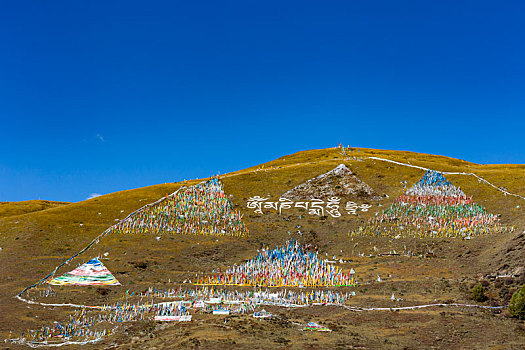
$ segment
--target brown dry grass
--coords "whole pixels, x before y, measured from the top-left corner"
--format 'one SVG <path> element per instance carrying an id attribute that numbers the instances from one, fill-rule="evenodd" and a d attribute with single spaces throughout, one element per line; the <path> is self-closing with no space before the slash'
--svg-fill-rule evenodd
<path id="1" fill-rule="evenodd" d="M 347 233 L 365 222 L 368 217 L 388 206 L 404 190 L 399 181 L 416 182 L 424 171 L 364 158 L 371 156 L 382 157 L 438 170 L 473 172 L 514 193 L 525 194 L 525 165 L 481 165 L 446 157 L 398 151 L 357 149 L 351 154 L 365 159 L 361 161 L 346 161 L 335 148 L 298 152 L 267 163 L 221 176 L 226 191 L 243 214 L 252 235 L 247 239 L 188 236 L 163 236 L 159 242 L 152 236 L 128 236 L 110 235 L 59 273 L 63 272 L 94 256 L 108 252 L 107 265 L 124 286 L 113 288 L 109 295 L 101 296 L 91 288 L 57 288 L 58 300 L 101 304 L 115 300 L 126 289 L 141 291 L 151 285 L 163 286 L 168 279 L 175 281 L 190 277 L 195 273 L 240 262 L 251 257 L 261 245 L 276 246 L 293 236 L 303 242 L 317 246 L 322 254 L 342 256 L 353 261 L 342 268 L 355 267 L 361 282 L 371 282 L 379 273 L 386 281 L 359 286 L 353 304 L 389 305 L 392 290 L 408 304 L 439 300 L 466 301 L 468 284 L 477 276 L 525 265 L 525 238 L 519 238 L 525 226 L 524 200 L 504 195 L 470 176 L 447 176 L 489 211 L 502 214 L 502 222 L 519 228 L 514 234 L 482 237 L 469 241 L 348 238 Z M 485 312 L 468 310 L 433 310 L 393 313 L 354 313 L 323 308 L 311 308 L 304 310 L 274 310 L 285 318 L 296 321 L 316 320 L 338 329 L 330 335 L 300 332 L 288 324 L 256 322 L 247 316 L 231 318 L 225 325 L 222 319 L 204 317 L 190 325 L 159 326 L 143 334 L 138 330 L 107 341 L 121 348 L 190 348 L 194 347 L 211 348 L 347 348 L 356 347 L 411 348 L 430 347 L 447 348 L 454 344 L 468 348 L 496 346 L 509 338 L 502 335 L 517 328 L 518 339 L 507 348 L 516 348 L 525 342 L 517 321 Z M 40 279 L 67 257 L 78 251 L 105 229 L 134 210 L 178 189 L 182 182 L 152 186 L 114 193 L 78 203 L 65 204 L 43 210 L 0 217 L 0 261 L 2 268 L 0 281 L 0 319 L 0 335 L 5 337 L 10 329 L 18 331 L 39 325 L 42 321 L 64 316 L 67 310 L 44 310 L 17 302 L 11 297 L 18 291 Z M 322 219 L 305 215 L 299 220 L 300 211 L 289 211 L 285 217 L 269 212 L 261 217 L 246 209 L 246 199 L 252 195 L 270 196 L 275 200 L 281 194 L 307 180 L 331 169 L 343 162 L 361 179 L 382 195 L 390 196 L 374 203 L 370 211 L 357 217 L 344 216 L 339 219 Z M 427 259 L 402 257 L 358 258 L 357 252 L 403 250 L 405 246 L 414 251 L 434 251 L 437 257 Z M 147 262 L 146 270 L 133 267 L 135 262 Z M 302 236 L 295 235 L 297 225 L 301 225 Z M 498 291 L 494 290 L 494 297 L 500 302 Z M 132 335 L 140 339 L 131 345 Z M 185 182 L 189 186 L 199 181 Z"/>
<path id="2" fill-rule="evenodd" d="M 41 200 L 29 200 L 31 201 L 9 202 L 0 202 L 0 218 L 11 216 L 19 215 L 44 210 L 69 204 L 71 203 L 66 202 L 61 202 Z"/>

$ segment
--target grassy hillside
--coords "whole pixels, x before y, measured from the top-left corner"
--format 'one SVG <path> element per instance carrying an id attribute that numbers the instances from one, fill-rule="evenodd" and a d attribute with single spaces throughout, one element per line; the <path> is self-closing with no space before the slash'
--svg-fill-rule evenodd
<path id="1" fill-rule="evenodd" d="M 9 202 L 0 202 L 0 218 L 11 216 L 19 215 L 44 210 L 61 206 L 71 204 L 67 202 L 61 202 L 41 200 L 29 200 L 31 201 Z"/>
<path id="2" fill-rule="evenodd" d="M 525 265 L 525 238 L 522 233 L 525 228 L 525 201 L 502 193 L 470 176 L 450 175 L 446 177 L 489 211 L 500 214 L 503 224 L 517 227 L 513 234 L 478 237 L 469 241 L 449 239 L 411 239 L 349 238 L 347 233 L 364 224 L 369 217 L 389 206 L 403 191 L 402 180 L 410 185 L 419 180 L 425 171 L 366 158 L 371 156 L 380 157 L 447 172 L 472 172 L 513 193 L 525 195 L 525 165 L 481 165 L 446 157 L 408 152 L 355 148 L 347 158 L 336 149 L 303 151 L 220 177 L 236 208 L 242 212 L 251 234 L 249 238 L 166 235 L 157 240 L 153 235 L 109 235 L 88 251 L 60 270 L 60 274 L 93 257 L 107 253 L 106 264 L 123 286 L 113 288 L 106 294 L 95 293 L 93 288 L 58 287 L 56 301 L 101 304 L 116 300 L 125 289 L 143 290 L 150 286 L 166 286 L 167 281 L 179 281 L 192 278 L 195 273 L 209 272 L 218 267 L 223 268 L 250 258 L 263 246 L 274 247 L 293 237 L 304 243 L 317 247 L 322 255 L 343 257 L 351 262 L 362 282 L 371 282 L 379 274 L 385 278 L 385 284 L 361 286 L 354 304 L 384 304 L 394 289 L 412 303 L 439 300 L 469 301 L 466 288 L 474 281 L 486 275 L 513 271 Z M 10 329 L 24 329 L 38 325 L 40 320 L 62 314 L 63 310 L 44 310 L 13 301 L 12 295 L 43 277 L 66 258 L 76 253 L 107 228 L 133 211 L 185 185 L 192 185 L 200 182 L 195 180 L 182 183 L 169 183 L 114 193 L 77 203 L 50 205 L 44 210 L 15 210 L 17 203 L 6 204 L 11 208 L 3 212 L 0 204 L 0 261 L 3 267 L 0 276 L 0 314 L 9 316 L 0 318 L 0 336 L 5 336 Z M 339 219 L 309 216 L 295 209 L 280 216 L 270 211 L 262 216 L 245 207 L 248 197 L 258 195 L 278 199 L 281 194 L 311 178 L 333 169 L 342 162 L 380 195 L 383 199 L 370 202 L 373 208 L 357 217 L 344 215 Z M 342 330 L 329 339 L 318 338 L 320 344 L 375 344 L 374 331 L 400 346 L 415 346 L 412 335 L 418 327 L 439 328 L 435 334 L 447 334 L 446 326 L 438 312 L 424 312 L 400 318 L 389 315 L 384 326 L 372 314 L 359 316 L 362 322 L 368 322 L 368 329 L 360 328 L 356 343 L 345 334 L 358 322 L 349 315 L 339 315 L 340 322 L 333 326 Z M 191 338 L 211 337 L 206 347 L 214 347 L 225 339 L 233 339 L 239 344 L 247 344 L 254 334 L 243 340 L 241 330 L 222 330 L 212 334 L 206 329 L 190 327 L 178 345 L 184 345 Z M 409 250 L 424 253 L 432 252 L 434 257 L 426 259 L 395 257 L 372 258 L 358 257 L 359 253 L 387 252 L 394 249 L 398 251 Z M 338 321 L 322 310 L 314 310 L 311 315 L 306 311 L 283 312 L 283 316 L 300 318 L 321 317 L 332 323 Z M 506 330 L 511 320 L 494 318 L 483 321 L 492 334 Z M 272 339 L 277 337 L 279 325 L 261 327 L 261 333 Z M 500 289 L 488 286 L 495 302 L 504 302 Z M 300 336 L 292 333 L 281 336 L 301 345 Z M 454 322 L 462 325 L 473 320 L 462 314 Z M 396 328 L 396 322 L 405 322 L 403 331 Z M 511 282 L 507 292 L 516 287 L 518 282 Z M 164 330 L 166 335 L 178 328 Z M 417 330 L 422 340 L 429 340 Z M 297 234 L 299 224 L 302 235 Z M 494 342 L 501 338 L 495 334 Z M 27 207 L 37 207 L 36 202 Z"/>

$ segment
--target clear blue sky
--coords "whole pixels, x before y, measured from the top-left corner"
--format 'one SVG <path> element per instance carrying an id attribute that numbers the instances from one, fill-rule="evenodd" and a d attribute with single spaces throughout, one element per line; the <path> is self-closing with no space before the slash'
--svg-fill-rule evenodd
<path id="1" fill-rule="evenodd" d="M 525 30 L 523 1 L 235 1 L 7 1 L 0 1 L 0 201 L 39 199 L 81 201 L 93 193 L 103 193 L 233 171 L 305 149 L 334 147 L 339 142 L 353 146 L 406 150 L 445 155 L 480 163 L 525 163 Z"/>

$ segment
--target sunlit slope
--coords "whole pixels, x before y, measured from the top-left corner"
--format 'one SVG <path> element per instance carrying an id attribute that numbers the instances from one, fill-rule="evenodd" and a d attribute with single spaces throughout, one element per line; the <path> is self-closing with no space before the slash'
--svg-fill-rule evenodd
<path id="1" fill-rule="evenodd" d="M 0 218 L 17 215 L 20 215 L 38 211 L 44 210 L 70 204 L 71 203 L 65 202 L 61 202 L 42 200 L 28 200 L 30 201 L 8 202 L 0 202 Z"/>
<path id="2" fill-rule="evenodd" d="M 315 245 L 328 254 L 334 254 L 342 250 L 348 255 L 353 244 L 348 241 L 347 232 L 362 224 L 377 211 L 386 206 L 403 191 L 402 180 L 412 185 L 424 174 L 423 170 L 406 167 L 366 158 L 372 156 L 385 158 L 443 171 L 475 172 L 489 181 L 514 193 L 525 194 L 525 165 L 480 165 L 446 157 L 409 152 L 360 149 L 351 152 L 352 158 L 346 161 L 336 148 L 298 152 L 270 162 L 221 176 L 225 189 L 237 209 L 243 213 L 251 235 L 248 239 L 226 237 L 168 236 L 157 240 L 154 236 L 128 235 L 112 235 L 80 257 L 72 266 L 100 254 L 108 253 L 111 270 L 122 283 L 143 285 L 169 278 L 186 278 L 199 271 L 209 271 L 216 267 L 224 267 L 251 257 L 261 245 L 275 246 L 284 242 L 295 232 L 297 213 L 290 211 L 291 220 L 271 212 L 261 216 L 246 208 L 246 200 L 254 195 L 268 196 L 275 200 L 284 192 L 343 163 L 349 167 L 359 178 L 371 186 L 384 199 L 376 202 L 368 213 L 362 213 L 357 217 L 346 216 L 338 219 L 306 216 L 301 223 L 304 241 Z M 76 203 L 31 213 L 0 218 L 0 245 L 3 249 L 0 258 L 6 272 L 2 276 L 3 295 L 12 294 L 43 277 L 67 257 L 77 252 L 108 227 L 138 208 L 178 189 L 182 183 L 172 183 L 119 192 Z M 447 178 L 491 212 L 500 213 L 503 224 L 523 227 L 523 199 L 507 196 L 472 177 L 448 174 Z M 472 250 L 481 261 L 477 261 L 476 268 L 488 268 L 493 256 L 498 254 L 513 237 L 497 237 L 482 238 L 474 243 Z M 388 240 L 373 242 L 378 246 L 391 244 Z M 463 247 L 464 242 L 451 242 L 453 246 Z M 189 185 L 200 182 L 196 180 L 184 184 Z M 59 273 L 72 268 L 71 264 Z"/>
<path id="3" fill-rule="evenodd" d="M 129 191 L 123 191 L 68 205 L 22 215 L 12 216 L 0 219 L 0 229 L 2 233 L 0 237 L 0 245 L 3 249 L 1 257 L 6 273 L 4 286 L 13 285 L 17 289 L 24 284 L 37 280 L 53 269 L 61 261 L 77 252 L 101 232 L 114 223 L 127 215 L 132 211 L 177 189 L 180 185 L 160 185 Z"/>

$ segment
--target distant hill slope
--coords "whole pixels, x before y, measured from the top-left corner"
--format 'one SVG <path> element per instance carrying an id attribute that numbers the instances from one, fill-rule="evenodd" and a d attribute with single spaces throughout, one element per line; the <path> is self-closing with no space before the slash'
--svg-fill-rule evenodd
<path id="1" fill-rule="evenodd" d="M 67 205 L 71 203 L 67 202 L 62 202 L 42 200 L 28 200 L 30 201 L 8 202 L 0 202 L 0 218 L 5 217 L 24 214 L 30 213 L 57 207 Z"/>

